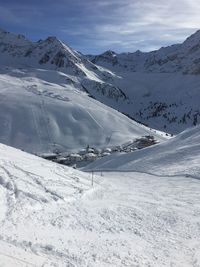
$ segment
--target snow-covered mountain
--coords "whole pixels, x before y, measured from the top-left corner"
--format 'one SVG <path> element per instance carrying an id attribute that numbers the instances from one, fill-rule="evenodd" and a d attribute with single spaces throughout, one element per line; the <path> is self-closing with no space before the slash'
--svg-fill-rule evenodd
<path id="1" fill-rule="evenodd" d="M 52 70 L 58 70 L 68 75 L 69 79 L 64 82 L 67 83 L 75 83 L 79 84 L 80 89 L 87 92 L 87 86 L 94 89 L 97 94 L 103 94 L 107 97 L 111 98 L 125 100 L 126 98 L 122 91 L 108 82 L 105 82 L 115 75 L 101 67 L 98 67 L 92 63 L 84 56 L 74 50 L 63 43 L 55 37 L 48 37 L 47 39 L 36 42 L 32 42 L 28 40 L 22 35 L 17 35 L 6 31 L 0 30 L 0 66 L 9 66 L 13 68 L 36 68 Z M 70 78 L 71 76 L 75 76 L 75 80 Z"/>
<path id="2" fill-rule="evenodd" d="M 8 69 L 4 70 L 0 69 L 0 93 L 1 97 L 0 114 L 0 123 L 1 127 L 0 134 L 0 142 L 35 153 L 51 152 L 55 150 L 68 151 L 76 151 L 89 145 L 97 148 L 111 146 L 117 144 L 121 144 L 127 141 L 143 135 L 155 135 L 158 140 L 164 139 L 161 134 L 154 131 L 131 120 L 114 109 L 110 108 L 90 97 L 86 93 L 81 91 L 76 85 L 65 83 L 68 78 L 68 76 L 61 72 L 38 69 Z"/>
<path id="3" fill-rule="evenodd" d="M 0 122 L 3 126 L 0 132 L 0 141 L 4 143 L 32 151 L 38 151 L 39 146 L 42 151 L 64 148 L 69 150 L 78 149 L 87 145 L 100 146 L 105 146 L 123 142 L 130 139 L 149 133 L 148 129 L 140 126 L 118 112 L 122 112 L 133 119 L 154 128 L 171 133 L 178 133 L 188 127 L 199 124 L 200 115 L 199 103 L 200 95 L 200 76 L 197 71 L 190 71 L 198 68 L 200 31 L 190 37 L 183 43 L 148 53 L 141 52 L 117 54 L 111 51 L 99 56 L 91 56 L 87 57 L 73 50 L 55 37 L 49 37 L 45 40 L 40 40 L 36 42 L 31 42 L 21 35 L 17 35 L 0 30 L 0 87 L 2 99 Z M 21 113 L 26 114 L 23 121 Z M 106 106 L 114 108 L 118 113 Z"/>
<path id="4" fill-rule="evenodd" d="M 126 154 L 107 156 L 85 168 L 86 173 L 54 163 L 0 143 L 0 266 L 11 267 L 25 267 L 30 266 L 45 267 L 54 266 L 87 267 L 156 266 L 195 267 L 200 266 L 200 204 L 200 144 L 199 125 L 167 141 L 152 147 Z M 53 37 L 34 43 L 22 36 L 0 31 L 0 142 L 32 152 L 45 152 L 57 149 L 66 151 L 77 150 L 88 145 L 98 147 L 105 147 L 126 142 L 145 135 L 153 135 L 160 141 L 166 139 L 165 134 L 146 127 L 133 121 L 115 109 L 121 110 L 131 116 L 148 121 L 144 114 L 153 114 L 149 119 L 150 124 L 161 129 L 165 118 L 168 122 L 172 112 L 182 118 L 182 123 L 175 125 L 176 119 L 172 118 L 165 128 L 177 132 L 191 124 L 198 124 L 199 76 L 194 74 L 170 73 L 147 73 L 142 70 L 134 72 L 115 65 L 111 70 L 96 65 L 83 56 Z M 192 110 L 183 115 L 191 104 Z M 97 99 L 115 108 L 108 107 Z M 150 110 L 144 107 L 151 103 Z M 168 112 L 165 116 L 161 116 L 162 112 Z"/>
<path id="5" fill-rule="evenodd" d="M 118 170 L 113 173 L 103 171 L 103 177 L 94 172 L 92 187 L 92 174 L 78 171 L 45 160 L 4 145 L 0 145 L 0 266 L 11 267 L 25 267 L 29 266 L 46 267 L 52 266 L 59 267 L 67 266 L 76 267 L 93 266 L 91 267 L 154 266 L 196 267 L 200 265 L 200 230 L 199 226 L 200 216 L 200 182 L 199 131 L 199 127 L 186 132 L 170 141 L 151 148 L 121 156 L 106 159 L 107 165 L 98 165 L 101 170 L 109 166 L 113 170 Z"/>
<path id="6" fill-rule="evenodd" d="M 199 107 L 200 95 L 200 31 L 198 31 L 188 38 L 181 44 L 173 45 L 168 47 L 164 47 L 156 51 L 145 53 L 138 51 L 134 53 L 126 53 L 118 54 L 112 51 L 108 51 L 98 56 L 87 56 L 94 63 L 108 69 L 117 75 L 112 78 L 112 83 L 120 88 L 124 93 L 128 99 L 127 103 L 117 103 L 109 100 L 99 99 L 103 102 L 154 128 L 165 130 L 172 133 L 177 133 L 200 122 L 200 111 Z"/>
<path id="7" fill-rule="evenodd" d="M 119 69 L 131 71 L 136 72 L 148 72 L 169 73 L 180 72 L 184 74 L 200 74 L 200 30 L 195 33 L 186 39 L 182 44 L 178 44 L 167 47 L 163 47 L 157 50 L 150 52 L 145 52 L 137 51 L 133 53 L 124 53 L 118 54 L 113 51 L 107 51 L 102 54 L 97 56 L 93 56 L 89 55 L 88 58 L 94 63 L 100 65 L 107 66 L 109 69 L 111 65 L 115 70 Z"/>
<path id="8" fill-rule="evenodd" d="M 115 75 L 101 67 L 97 67 L 83 56 L 65 45 L 54 37 L 50 37 L 45 40 L 34 43 L 27 40 L 22 36 L 0 31 L 0 94 L 1 98 L 0 113 L 0 142 L 35 153 L 51 152 L 56 150 L 67 151 L 76 151 L 87 146 L 101 147 L 105 147 L 123 143 L 134 138 L 145 135 L 155 135 L 158 140 L 164 139 L 161 134 L 155 132 L 131 120 L 117 111 L 101 103 L 89 96 L 86 87 L 91 89 L 102 96 L 102 91 L 105 98 L 113 99 L 117 101 L 119 97 L 124 102 L 126 98 L 117 87 L 102 80 L 103 78 Z"/>

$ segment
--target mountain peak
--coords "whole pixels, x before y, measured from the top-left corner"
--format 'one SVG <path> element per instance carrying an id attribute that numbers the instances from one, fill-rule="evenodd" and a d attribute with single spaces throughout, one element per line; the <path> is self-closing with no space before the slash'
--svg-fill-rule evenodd
<path id="1" fill-rule="evenodd" d="M 11 33 L 0 28 L 0 41 L 1 43 L 10 45 L 15 46 L 22 46 L 26 45 L 31 44 L 31 40 L 30 42 L 24 35 L 20 34 Z"/>
<path id="2" fill-rule="evenodd" d="M 109 56 L 113 57 L 117 55 L 116 54 L 115 52 L 111 50 L 108 50 L 106 51 L 101 55 L 105 56 Z"/>
<path id="3" fill-rule="evenodd" d="M 55 43 L 62 44 L 62 42 L 55 36 L 50 36 L 46 38 L 45 42 L 51 43 Z"/>
<path id="4" fill-rule="evenodd" d="M 187 38 L 183 44 L 192 43 L 193 45 L 200 42 L 200 30 L 197 30 L 197 31 Z"/>
<path id="5" fill-rule="evenodd" d="M 44 40 L 38 42 L 39 44 L 43 43 L 43 46 L 45 43 L 45 47 L 47 45 L 53 48 L 54 49 L 56 48 L 57 49 L 71 57 L 77 58 L 78 55 L 79 54 L 67 45 L 61 41 L 61 40 L 54 36 L 50 36 L 48 37 Z"/>

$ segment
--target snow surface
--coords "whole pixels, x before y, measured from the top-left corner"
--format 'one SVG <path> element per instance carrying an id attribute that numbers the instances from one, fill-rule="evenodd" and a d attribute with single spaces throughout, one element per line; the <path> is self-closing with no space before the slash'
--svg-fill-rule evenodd
<path id="1" fill-rule="evenodd" d="M 174 138 L 158 145 L 128 154 L 107 156 L 85 168 L 83 172 L 59 165 L 4 145 L 0 145 L 0 266 L 9 267 L 26 266 L 53 267 L 120 267 L 124 266 L 135 267 L 200 267 L 200 261 L 200 147 L 199 126 L 186 131 Z M 187 40 L 182 46 L 178 45 L 145 54 L 138 51 L 134 55 L 126 54 L 119 56 L 129 62 L 131 69 L 124 71 L 124 66 L 115 65 L 117 55 L 110 51 L 106 56 L 114 58 L 112 71 L 95 65 L 85 57 L 67 46 L 54 36 L 34 43 L 20 35 L 16 35 L 0 30 L 0 94 L 1 98 L 0 113 L 0 141 L 33 152 L 51 152 L 55 149 L 68 150 L 77 150 L 86 146 L 105 147 L 127 142 L 143 135 L 153 135 L 162 142 L 166 138 L 163 133 L 154 131 L 131 120 L 120 113 L 88 96 L 88 94 L 130 115 L 136 102 L 141 104 L 134 112 L 145 112 L 149 107 L 150 102 L 140 101 L 140 92 L 145 99 L 150 97 L 153 105 L 159 101 L 166 101 L 170 112 L 181 117 L 186 127 L 194 120 L 198 122 L 198 77 L 190 76 L 185 77 L 182 73 L 198 74 L 198 61 L 196 61 L 199 51 L 199 32 Z M 183 98 L 171 103 L 175 83 L 177 90 L 183 85 Z M 142 59 L 146 61 L 148 71 L 165 73 L 142 73 L 143 67 Z M 151 125 L 159 125 L 165 121 L 157 119 L 164 113 L 152 119 Z M 176 61 L 181 60 L 181 70 L 177 70 Z M 137 73 L 133 74 L 132 66 L 137 63 Z M 170 122 L 167 129 L 177 130 Z M 189 123 L 184 122 L 187 117 L 191 116 Z M 188 109 L 184 118 L 183 108 Z M 195 108 L 188 116 L 193 104 Z M 177 92 L 177 100 L 182 94 Z M 166 92 L 163 97 L 163 87 Z M 161 110 L 162 106 L 155 107 Z"/>
<path id="2" fill-rule="evenodd" d="M 12 75 L 19 78 L 24 69 L 26 73 L 29 73 L 29 79 L 35 81 L 36 77 L 43 81 L 44 84 L 49 82 L 60 86 L 67 87 L 73 90 L 85 92 L 97 100 L 111 107 L 152 128 L 171 133 L 176 134 L 200 122 L 199 96 L 200 78 L 200 30 L 188 38 L 183 44 L 173 45 L 169 47 L 162 48 L 156 51 L 145 53 L 138 51 L 134 53 L 127 53 L 117 54 L 112 51 L 108 51 L 101 55 L 95 56 L 85 56 L 77 52 L 55 37 L 49 37 L 44 40 L 40 40 L 37 42 L 31 42 L 21 35 L 17 35 L 0 30 L 0 65 L 3 70 L 8 69 L 14 69 Z M 81 134 L 85 137 L 85 133 Z"/>
<path id="3" fill-rule="evenodd" d="M 88 57 L 92 62 L 109 70 L 115 74 L 108 81 L 124 93 L 127 101 L 115 101 L 103 95 L 99 95 L 95 90 L 88 88 L 89 92 L 102 102 L 116 109 L 129 115 L 140 122 L 144 123 L 150 127 L 166 131 L 175 134 L 179 133 L 185 129 L 194 125 L 199 124 L 200 120 L 200 112 L 199 105 L 200 95 L 199 91 L 200 85 L 200 30 L 188 38 L 181 44 L 164 47 L 155 51 L 143 54 L 140 50 L 133 53 L 124 53 L 118 54 L 112 51 L 108 51 L 100 55 Z"/>
<path id="4" fill-rule="evenodd" d="M 54 266 L 93 267 L 120 267 L 124 266 L 157 267 L 167 266 L 182 267 L 195 267 L 200 266 L 200 180 L 191 177 L 199 177 L 199 158 L 196 146 L 199 141 L 199 127 L 186 132 L 178 137 L 157 146 L 119 157 L 115 156 L 115 168 L 119 172 L 104 172 L 98 175 L 94 173 L 94 186 L 91 187 L 92 173 L 83 173 L 42 159 L 0 144 L 0 266 L 11 267 L 35 266 L 40 267 Z M 137 165 L 133 158 L 137 153 L 143 154 Z M 170 169 L 168 164 L 172 158 L 174 163 Z M 136 172 L 122 172 L 130 169 Z M 110 166 L 114 169 L 114 159 Z M 146 173 L 152 171 L 154 175 Z M 109 166 L 109 157 L 106 158 Z"/>
<path id="5" fill-rule="evenodd" d="M 148 73 L 124 71 L 120 71 L 116 77 L 112 79 L 112 83 L 116 86 L 120 88 L 127 97 L 127 101 L 115 101 L 102 95 L 102 97 L 92 90 L 87 90 L 98 100 L 120 111 L 153 128 L 175 134 L 179 133 L 189 127 L 193 126 L 195 122 L 195 118 L 197 119 L 196 124 L 199 124 L 200 120 L 200 110 L 199 106 L 200 94 L 200 75 L 184 75 L 181 73 Z M 159 105 L 162 107 L 159 109 Z"/>
<path id="6" fill-rule="evenodd" d="M 200 164 L 199 166 L 200 158 L 200 126 L 196 126 L 185 131 L 173 138 L 161 144 L 159 144 L 140 150 L 126 154 L 114 154 L 106 158 L 103 158 L 93 163 L 85 168 L 91 170 L 124 171 L 135 171 L 147 173 L 155 175 L 162 175 L 166 176 L 177 175 L 193 177 L 193 178 L 200 179 Z"/>
<path id="7" fill-rule="evenodd" d="M 69 76 L 61 72 L 41 69 L 18 69 L 8 68 L 6 69 L 0 69 L 0 123 L 1 127 L 0 132 L 0 142 L 34 153 L 40 153 L 51 152 L 56 149 L 67 152 L 72 151 L 76 151 L 89 145 L 96 147 L 105 147 L 124 143 L 129 140 L 149 134 L 154 135 L 156 139 L 163 140 L 166 138 L 163 133 L 156 132 L 135 122 L 113 109 L 95 100 L 79 89 L 79 87 L 68 82 Z"/>

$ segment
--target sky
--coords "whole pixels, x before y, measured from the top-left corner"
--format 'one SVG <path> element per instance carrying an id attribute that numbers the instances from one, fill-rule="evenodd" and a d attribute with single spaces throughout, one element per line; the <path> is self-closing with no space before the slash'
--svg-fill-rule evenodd
<path id="1" fill-rule="evenodd" d="M 200 11 L 200 0 L 100 0 L 0 0 L 0 28 L 12 32 L 24 34 L 28 38 L 35 41 L 46 38 L 48 36 L 56 36 L 61 40 L 70 46 L 79 51 L 86 54 L 98 54 L 108 50 L 113 50 L 117 52 L 133 52 L 137 50 L 145 51 L 149 51 L 157 49 L 163 46 L 182 42 L 190 35 L 200 28 L 200 21 L 199 17 Z"/>

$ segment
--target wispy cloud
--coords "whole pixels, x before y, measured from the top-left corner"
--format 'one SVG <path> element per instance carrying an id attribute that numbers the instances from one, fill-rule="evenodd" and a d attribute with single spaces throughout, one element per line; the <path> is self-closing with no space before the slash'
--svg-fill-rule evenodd
<path id="1" fill-rule="evenodd" d="M 172 44 L 175 42 L 180 42 L 200 27 L 199 15 L 200 9 L 199 1 L 195 0 L 170 0 L 166 1 L 160 0 L 122 0 L 124 1 L 110 0 L 101 2 L 98 6 L 93 6 L 94 1 L 88 1 L 83 13 L 85 19 L 81 27 L 77 22 L 71 29 L 63 27 L 60 31 L 68 35 L 75 35 L 85 41 L 87 38 L 89 47 L 90 46 L 89 42 L 93 44 L 100 49 L 113 49 L 119 51 L 124 51 L 140 49 L 146 51 L 158 48 L 161 46 Z M 81 45 L 77 47 L 81 50 Z M 83 28 L 85 23 L 86 28 Z"/>
<path id="2" fill-rule="evenodd" d="M 56 35 L 77 49 L 86 52 L 96 53 L 108 49 L 113 49 L 117 51 L 133 51 L 138 49 L 147 51 L 158 48 L 162 46 L 182 41 L 189 35 L 200 27 L 200 22 L 199 18 L 200 10 L 200 5 L 199 0 L 123 0 L 86 0 L 82 1 L 78 0 L 59 0 L 55 1 L 51 0 L 45 0 L 41 1 L 37 0 L 31 2 L 23 0 L 17 1 L 11 0 L 7 0 L 5 4 L 0 6 L 0 20 L 5 26 L 7 21 L 10 26 L 18 24 L 23 31 L 33 31 L 39 35 L 49 34 Z"/>

